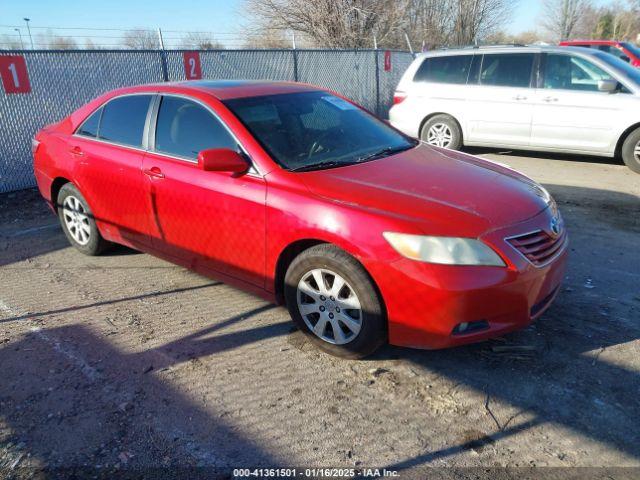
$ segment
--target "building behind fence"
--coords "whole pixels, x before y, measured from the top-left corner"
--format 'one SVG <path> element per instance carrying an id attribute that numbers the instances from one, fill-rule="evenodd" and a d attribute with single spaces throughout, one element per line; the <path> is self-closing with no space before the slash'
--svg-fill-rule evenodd
<path id="1" fill-rule="evenodd" d="M 85 103 L 107 91 L 124 86 L 165 81 L 185 80 L 183 50 L 142 50 L 76 50 L 71 51 L 0 51 L 0 55 L 23 55 L 26 61 L 32 92 L 25 94 L 8 94 L 0 88 L 0 193 L 27 188 L 35 185 L 32 168 L 31 141 L 34 134 L 45 125 L 60 120 Z M 414 57 L 408 52 L 392 51 L 385 65 L 385 52 L 377 50 L 208 50 L 199 52 L 203 79 L 259 79 L 296 81 L 314 84 L 336 91 L 383 117 L 387 115 L 396 84 Z"/>

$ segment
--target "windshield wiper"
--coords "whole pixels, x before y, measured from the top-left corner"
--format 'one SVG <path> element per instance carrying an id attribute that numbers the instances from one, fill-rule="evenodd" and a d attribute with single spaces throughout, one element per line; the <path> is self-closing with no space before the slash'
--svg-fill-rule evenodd
<path id="1" fill-rule="evenodd" d="M 357 159 L 357 163 L 365 162 L 366 161 L 384 157 L 407 150 L 416 146 L 411 144 L 407 146 L 395 147 L 386 147 L 372 153 L 364 156 Z"/>
<path id="2" fill-rule="evenodd" d="M 319 162 L 311 164 L 305 165 L 291 169 L 290 171 L 297 172 L 309 171 L 314 170 L 325 168 L 329 168 L 339 166 L 345 166 L 353 164 L 353 162 L 323 161 L 325 162 Z"/>

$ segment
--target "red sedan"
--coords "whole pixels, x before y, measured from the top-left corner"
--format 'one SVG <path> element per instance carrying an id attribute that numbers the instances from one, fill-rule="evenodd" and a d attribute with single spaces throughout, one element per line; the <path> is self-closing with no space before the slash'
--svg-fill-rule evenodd
<path id="1" fill-rule="evenodd" d="M 422 348 L 438 348 L 474 342 L 525 327 L 551 304 L 563 277 L 568 239 L 556 204 L 543 187 L 513 170 L 473 156 L 420 144 L 342 97 L 313 86 L 290 83 L 234 81 L 196 81 L 121 89 L 105 94 L 54 125 L 44 128 L 34 139 L 35 172 L 40 192 L 56 212 L 69 242 L 84 254 L 97 255 L 113 242 L 130 246 L 285 304 L 299 328 L 319 347 L 332 354 L 353 358 L 365 356 L 384 343 Z"/>

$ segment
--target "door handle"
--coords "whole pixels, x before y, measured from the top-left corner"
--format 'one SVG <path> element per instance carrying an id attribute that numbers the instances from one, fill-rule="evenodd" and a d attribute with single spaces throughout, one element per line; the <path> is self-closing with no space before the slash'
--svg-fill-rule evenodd
<path id="1" fill-rule="evenodd" d="M 559 98 L 553 97 L 547 96 L 549 97 L 544 97 L 542 100 L 545 102 L 549 103 L 550 102 L 557 102 Z"/>
<path id="2" fill-rule="evenodd" d="M 80 156 L 84 156 L 84 152 L 83 151 L 80 147 L 76 146 L 74 147 L 72 147 L 69 151 L 72 155 L 80 157 Z"/>
<path id="3" fill-rule="evenodd" d="M 518 95 L 514 97 L 513 98 L 513 99 L 519 101 L 523 100 L 527 100 L 527 97 L 522 95 Z"/>
<path id="4" fill-rule="evenodd" d="M 164 178 L 164 175 L 161 170 L 157 167 L 153 167 L 150 169 L 143 169 L 143 173 L 149 177 L 154 178 Z"/>

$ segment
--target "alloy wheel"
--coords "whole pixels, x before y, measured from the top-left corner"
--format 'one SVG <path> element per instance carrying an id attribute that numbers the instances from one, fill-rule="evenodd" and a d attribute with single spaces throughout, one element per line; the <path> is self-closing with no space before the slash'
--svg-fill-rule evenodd
<path id="1" fill-rule="evenodd" d="M 80 245 L 86 245 L 90 239 L 90 228 L 89 219 L 86 210 L 78 198 L 72 195 L 68 195 L 63 202 L 63 216 L 66 227 L 73 239 Z"/>
<path id="2" fill-rule="evenodd" d="M 448 147 L 452 141 L 452 132 L 449 126 L 443 123 L 436 123 L 430 127 L 427 133 L 427 142 L 428 144 L 444 148 Z"/>
<path id="3" fill-rule="evenodd" d="M 326 342 L 338 345 L 344 345 L 355 339 L 362 327 L 362 311 L 360 302 L 353 288 L 342 276 L 328 269 L 313 269 L 305 274 L 298 283 L 297 290 L 297 303 L 299 311 L 305 323 L 314 334 Z"/>

